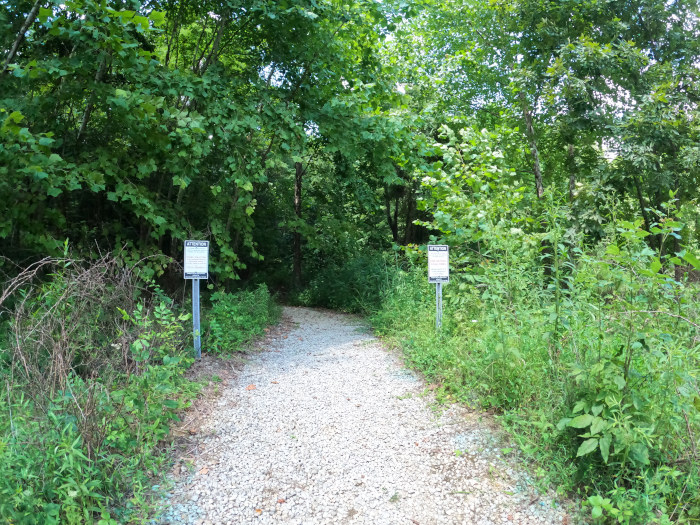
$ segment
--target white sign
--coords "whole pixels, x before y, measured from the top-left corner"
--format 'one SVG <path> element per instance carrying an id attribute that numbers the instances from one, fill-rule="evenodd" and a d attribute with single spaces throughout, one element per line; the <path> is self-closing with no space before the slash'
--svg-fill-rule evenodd
<path id="1" fill-rule="evenodd" d="M 449 245 L 428 245 L 428 275 L 429 283 L 449 283 Z"/>
<path id="2" fill-rule="evenodd" d="M 184 279 L 208 279 L 208 268 L 209 246 L 209 241 L 186 240 L 184 248 Z"/>

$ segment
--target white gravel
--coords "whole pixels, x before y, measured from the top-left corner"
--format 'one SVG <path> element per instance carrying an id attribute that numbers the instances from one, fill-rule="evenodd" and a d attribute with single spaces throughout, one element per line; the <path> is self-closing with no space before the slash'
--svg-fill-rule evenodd
<path id="1" fill-rule="evenodd" d="M 159 523 L 236 524 L 420 524 L 541 524 L 570 523 L 565 511 L 548 495 L 536 494 L 526 474 L 518 471 L 512 455 L 502 455 L 505 446 L 478 416 L 456 406 L 439 410 L 423 381 L 402 366 L 399 359 L 374 339 L 355 317 L 303 308 L 285 308 L 284 315 L 291 318 L 297 327 L 270 344 L 269 350 L 254 356 L 236 380 L 231 382 L 217 401 L 218 406 L 202 429 L 204 454 L 194 458 L 191 472 L 177 481 L 168 496 Z"/>

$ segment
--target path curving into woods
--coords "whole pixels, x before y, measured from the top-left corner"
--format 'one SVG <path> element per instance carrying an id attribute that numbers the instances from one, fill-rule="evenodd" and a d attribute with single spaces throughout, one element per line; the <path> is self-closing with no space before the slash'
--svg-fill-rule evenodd
<path id="1" fill-rule="evenodd" d="M 395 353 L 384 348 L 354 316 L 303 308 L 285 308 L 284 316 L 291 329 L 267 340 L 264 351 L 255 355 L 223 389 L 199 431 L 197 450 L 186 473 L 173 479 L 174 486 L 168 494 L 160 520 L 161 524 L 365 524 L 369 525 L 490 524 L 546 524 L 573 523 L 550 494 L 539 494 L 497 434 L 491 421 L 457 406 L 439 408 L 424 381 L 404 367 Z"/>

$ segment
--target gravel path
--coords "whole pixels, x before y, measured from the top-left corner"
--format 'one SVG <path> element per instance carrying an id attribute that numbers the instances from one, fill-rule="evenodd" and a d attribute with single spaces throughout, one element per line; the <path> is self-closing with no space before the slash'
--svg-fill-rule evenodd
<path id="1" fill-rule="evenodd" d="M 478 416 L 456 406 L 438 410 L 426 385 L 362 327 L 356 317 L 301 308 L 285 308 L 284 314 L 296 327 L 268 345 L 268 351 L 255 355 L 216 401 L 218 405 L 201 430 L 204 453 L 194 458 L 191 472 L 178 480 L 169 495 L 160 523 L 243 524 L 420 524 L 540 524 L 570 523 L 565 511 L 554 504 L 551 495 L 538 495 L 511 457 L 502 455 L 505 446 Z"/>

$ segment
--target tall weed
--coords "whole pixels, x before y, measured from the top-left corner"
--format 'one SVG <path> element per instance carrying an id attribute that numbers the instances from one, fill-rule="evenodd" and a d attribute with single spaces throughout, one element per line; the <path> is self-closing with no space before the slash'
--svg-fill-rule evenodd
<path id="1" fill-rule="evenodd" d="M 10 318 L 4 349 L 3 390 L 0 402 L 0 519 L 12 523 L 116 523 L 145 518 L 149 510 L 142 503 L 163 459 L 157 452 L 158 442 L 167 436 L 169 423 L 196 392 L 198 386 L 185 380 L 183 373 L 191 358 L 185 350 L 183 324 L 187 317 L 174 314 L 172 302 L 156 290 L 152 301 L 137 300 L 144 291 L 129 270 L 122 268 L 117 261 L 106 258 L 87 266 L 68 260 L 56 261 L 41 285 L 31 287 L 28 280 L 15 290 L 20 296 L 13 309 L 2 313 Z"/>
<path id="2" fill-rule="evenodd" d="M 371 317 L 378 332 L 394 339 L 403 349 L 411 363 L 442 384 L 443 392 L 470 404 L 496 411 L 529 457 L 542 466 L 535 470 L 544 479 L 554 480 L 565 490 L 579 490 L 594 519 L 628 523 L 660 523 L 697 520 L 700 515 L 698 456 L 700 424 L 700 342 L 697 289 L 673 279 L 671 257 L 666 261 L 646 246 L 639 224 L 622 222 L 606 246 L 595 251 L 558 247 L 566 271 L 558 275 L 514 260 L 501 243 L 501 258 L 494 253 L 457 273 L 445 288 L 446 313 L 442 333 L 435 333 L 433 289 L 428 288 L 423 268 L 395 272 L 380 309 Z M 567 254 L 576 251 L 576 259 Z"/>

